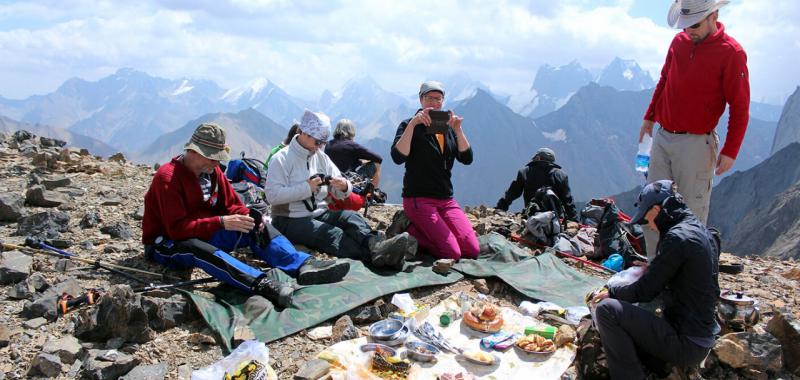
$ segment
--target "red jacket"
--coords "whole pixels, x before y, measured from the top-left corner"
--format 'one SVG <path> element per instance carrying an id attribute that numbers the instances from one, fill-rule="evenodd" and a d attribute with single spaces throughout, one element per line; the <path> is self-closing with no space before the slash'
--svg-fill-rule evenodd
<path id="1" fill-rule="evenodd" d="M 204 201 L 198 178 L 175 157 L 168 163 L 160 167 L 154 176 L 150 187 L 145 196 L 145 209 L 142 227 L 143 234 L 142 238 L 143 244 L 153 244 L 156 237 L 163 236 L 175 240 L 182 240 L 190 238 L 197 238 L 207 241 L 216 231 L 222 227 L 219 216 L 234 214 L 249 214 L 249 209 L 244 206 L 220 168 L 216 168 L 212 180 L 212 198 L 208 201 Z M 216 203 L 212 206 L 211 201 L 215 199 Z"/>
<path id="2" fill-rule="evenodd" d="M 701 134 L 713 131 L 724 111 L 726 102 L 729 106 L 729 119 L 728 130 L 721 153 L 732 158 L 736 158 L 748 124 L 750 95 L 746 53 L 739 43 L 725 33 L 723 24 L 717 22 L 718 31 L 701 42 L 695 45 L 687 34 L 683 32 L 677 34 L 671 44 L 658 83 L 644 119 L 657 122 L 666 129 L 672 131 Z"/>

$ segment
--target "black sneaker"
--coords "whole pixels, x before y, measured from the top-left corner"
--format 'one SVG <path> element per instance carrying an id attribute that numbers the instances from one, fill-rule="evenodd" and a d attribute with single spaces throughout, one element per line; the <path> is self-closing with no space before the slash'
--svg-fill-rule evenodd
<path id="1" fill-rule="evenodd" d="M 386 232 L 386 237 L 391 238 L 404 232 L 408 229 L 410 222 L 405 213 L 401 208 L 393 215 L 391 224 L 387 227 Z"/>
<path id="2" fill-rule="evenodd" d="M 324 284 L 338 282 L 348 273 L 350 266 L 348 262 L 333 260 L 321 260 L 310 258 L 299 268 L 297 279 L 298 284 L 303 285 L 307 285 Z"/>
<path id="3" fill-rule="evenodd" d="M 289 283 L 279 281 L 275 273 L 275 269 L 270 269 L 263 275 L 257 279 L 253 288 L 253 293 L 263 296 L 280 307 L 284 308 L 290 306 L 294 289 Z"/>

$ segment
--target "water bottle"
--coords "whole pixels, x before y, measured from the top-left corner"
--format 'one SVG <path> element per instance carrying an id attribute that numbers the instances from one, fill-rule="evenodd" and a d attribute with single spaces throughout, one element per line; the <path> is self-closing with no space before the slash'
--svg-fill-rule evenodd
<path id="1" fill-rule="evenodd" d="M 638 152 L 637 152 L 635 168 L 637 172 L 647 173 L 648 172 L 650 157 L 650 153 L 652 145 L 652 136 L 646 133 L 645 133 L 641 141 L 638 146 Z"/>

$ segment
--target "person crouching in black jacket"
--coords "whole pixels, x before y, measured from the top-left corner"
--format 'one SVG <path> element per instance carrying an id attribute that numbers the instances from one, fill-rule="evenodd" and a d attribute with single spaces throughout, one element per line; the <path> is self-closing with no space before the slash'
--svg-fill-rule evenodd
<path id="1" fill-rule="evenodd" d="M 662 180 L 647 185 L 639 195 L 636 214 L 631 223 L 644 224 L 661 235 L 656 249 L 657 255 L 647 267 L 641 278 L 629 285 L 612 287 L 597 293 L 592 300 L 596 305 L 595 319 L 606 355 L 612 379 L 645 379 L 640 359 L 644 357 L 657 359 L 680 368 L 695 366 L 703 360 L 714 345 L 719 328 L 715 318 L 715 306 L 719 295 L 718 272 L 718 256 L 719 248 L 708 230 L 684 203 L 672 181 Z M 661 292 L 664 302 L 664 318 L 660 318 L 631 303 L 652 301 Z"/>
<path id="2" fill-rule="evenodd" d="M 577 221 L 577 214 L 570 188 L 567 174 L 555 162 L 555 153 L 550 148 L 540 148 L 525 167 L 519 170 L 516 178 L 510 185 L 503 197 L 498 200 L 496 208 L 500 210 L 507 211 L 512 202 L 522 194 L 524 202 L 523 210 L 527 209 L 539 189 L 545 187 L 551 187 L 564 207 L 564 217 L 568 220 Z"/>

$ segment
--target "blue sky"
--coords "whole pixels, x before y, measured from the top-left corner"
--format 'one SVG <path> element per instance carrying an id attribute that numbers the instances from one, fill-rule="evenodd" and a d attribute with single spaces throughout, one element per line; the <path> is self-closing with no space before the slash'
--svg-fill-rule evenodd
<path id="1" fill-rule="evenodd" d="M 50 92 L 71 76 L 94 80 L 115 72 L 119 67 L 131 67 L 165 78 L 208 78 L 227 88 L 241 86 L 258 77 L 266 77 L 294 95 L 314 100 L 324 89 L 339 90 L 348 79 L 369 74 L 386 89 L 407 95 L 424 79 L 462 72 L 488 85 L 494 91 L 512 95 L 527 91 L 540 64 L 562 65 L 576 59 L 591 70 L 598 71 L 616 56 L 637 60 L 656 80 L 668 46 L 676 31 L 668 28 L 665 21 L 669 0 L 458 1 L 378 1 L 199 0 L 79 1 L 0 1 L 0 97 L 19 98 Z M 800 82 L 800 27 L 800 1 L 735 0 L 721 10 L 720 20 L 748 52 L 753 99 L 781 104 Z"/>

